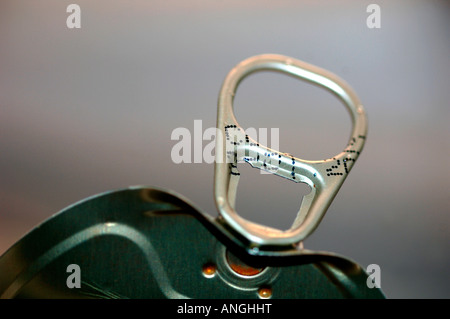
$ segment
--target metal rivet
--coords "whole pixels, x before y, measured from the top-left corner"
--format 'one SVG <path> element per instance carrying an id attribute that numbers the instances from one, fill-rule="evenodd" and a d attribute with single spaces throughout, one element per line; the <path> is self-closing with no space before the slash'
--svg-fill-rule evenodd
<path id="1" fill-rule="evenodd" d="M 258 293 L 259 297 L 263 299 L 267 299 L 271 297 L 272 293 L 272 289 L 268 287 L 261 287 L 258 291 Z"/>
<path id="2" fill-rule="evenodd" d="M 202 270 L 205 277 L 210 278 L 214 277 L 214 276 L 216 272 L 216 265 L 215 265 L 211 263 L 208 263 L 204 265 Z"/>
<path id="3" fill-rule="evenodd" d="M 242 276 L 244 276 L 249 277 L 254 276 L 260 273 L 265 269 L 263 268 L 256 268 L 246 264 L 237 257 L 227 250 L 226 255 L 226 259 L 231 269 L 236 273 Z"/>

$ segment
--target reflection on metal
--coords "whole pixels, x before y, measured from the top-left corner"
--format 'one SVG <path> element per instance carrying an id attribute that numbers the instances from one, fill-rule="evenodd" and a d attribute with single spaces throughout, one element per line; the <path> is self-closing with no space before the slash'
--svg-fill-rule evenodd
<path id="1" fill-rule="evenodd" d="M 234 135 L 233 151 L 220 153 L 220 147 L 215 147 L 221 157 L 229 157 L 215 166 L 215 197 L 220 216 L 216 219 L 197 208 L 185 198 L 171 191 L 148 187 L 132 187 L 95 196 L 72 205 L 34 229 L 0 257 L 0 298 L 261 298 L 385 298 L 379 289 L 369 289 L 366 284 L 368 276 L 358 264 L 335 254 L 304 249 L 300 242 L 314 230 L 342 184 L 363 146 L 366 132 L 366 120 L 363 109 L 355 95 L 345 83 L 327 72 L 294 59 L 276 55 L 263 55 L 246 60 L 232 70 L 226 79 L 219 98 L 218 127 L 229 137 L 233 128 L 234 133 L 241 131 L 232 111 L 232 100 L 238 84 L 248 74 L 261 70 L 273 70 L 280 71 L 325 87 L 341 98 L 352 116 L 353 131 L 349 146 L 341 153 L 330 159 L 322 161 L 306 161 L 264 147 L 244 136 L 245 142 L 237 142 Z M 255 167 L 265 169 L 268 165 L 273 173 L 297 182 L 304 182 L 311 186 L 312 192 L 305 199 L 291 229 L 284 232 L 249 222 L 238 216 L 234 208 L 238 177 L 237 160 L 243 160 Z M 80 271 L 81 288 L 68 288 L 67 266 L 75 264 Z M 270 155 L 277 160 L 269 161 Z"/>

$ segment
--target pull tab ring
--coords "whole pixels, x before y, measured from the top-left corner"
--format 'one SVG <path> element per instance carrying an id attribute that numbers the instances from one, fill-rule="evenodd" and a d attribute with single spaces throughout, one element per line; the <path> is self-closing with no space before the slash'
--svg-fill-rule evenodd
<path id="1" fill-rule="evenodd" d="M 218 102 L 217 126 L 222 138 L 216 138 L 216 154 L 214 191 L 216 205 L 220 215 L 219 221 L 245 241 L 245 245 L 256 250 L 292 248 L 311 234 L 317 227 L 354 164 L 363 148 L 367 131 L 367 120 L 363 107 L 355 93 L 342 79 L 323 69 L 292 58 L 280 55 L 267 54 L 255 56 L 244 60 L 231 70 L 225 79 L 220 92 Z M 348 145 L 342 152 L 329 159 L 313 161 L 305 160 L 269 148 L 260 144 L 249 137 L 238 123 L 233 113 L 233 102 L 236 90 L 240 82 L 249 75 L 260 71 L 276 71 L 313 83 L 330 91 L 342 101 L 350 114 L 352 122 L 352 131 Z M 237 162 L 247 162 L 253 167 L 265 170 L 295 182 L 307 183 L 312 190 L 303 200 L 299 211 L 290 229 L 283 231 L 251 222 L 239 216 L 235 209 L 236 192 L 239 179 Z"/>

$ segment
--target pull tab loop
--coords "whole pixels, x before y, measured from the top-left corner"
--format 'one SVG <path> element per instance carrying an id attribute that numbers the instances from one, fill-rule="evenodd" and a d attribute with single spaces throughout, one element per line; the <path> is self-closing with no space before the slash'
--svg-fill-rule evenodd
<path id="1" fill-rule="evenodd" d="M 217 138 L 216 143 L 215 183 L 215 202 L 223 224 L 242 238 L 249 248 L 282 250 L 286 247 L 292 248 L 311 234 L 317 227 L 350 171 L 363 148 L 367 131 L 367 119 L 362 105 L 353 90 L 341 79 L 328 71 L 295 59 L 280 55 L 269 54 L 251 57 L 243 61 L 230 71 L 225 79 L 220 92 L 218 102 L 217 127 L 223 138 Z M 277 71 L 312 83 L 330 91 L 341 100 L 350 114 L 353 128 L 348 145 L 342 152 L 326 160 L 308 161 L 261 145 L 248 136 L 236 120 L 233 110 L 233 100 L 239 83 L 250 74 L 260 71 Z M 238 162 L 247 162 L 253 167 L 262 169 L 295 182 L 307 183 L 311 187 L 311 191 L 303 200 L 299 211 L 290 229 L 283 231 L 255 223 L 242 218 L 235 210 L 236 191 L 239 179 Z"/>

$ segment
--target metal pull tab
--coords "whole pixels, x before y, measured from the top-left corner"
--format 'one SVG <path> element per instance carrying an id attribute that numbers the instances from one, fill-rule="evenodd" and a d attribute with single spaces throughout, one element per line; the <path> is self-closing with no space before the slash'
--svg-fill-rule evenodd
<path id="1" fill-rule="evenodd" d="M 363 148 L 367 130 L 367 119 L 362 105 L 353 90 L 342 80 L 335 75 L 323 69 L 286 56 L 269 54 L 251 57 L 240 63 L 229 72 L 221 88 L 218 103 L 217 127 L 223 138 L 216 139 L 215 187 L 215 199 L 222 223 L 245 240 L 247 246 L 259 249 L 282 249 L 299 243 L 311 234 L 317 227 L 354 164 Z M 233 112 L 233 102 L 236 90 L 240 82 L 249 75 L 259 71 L 277 71 L 312 83 L 327 89 L 337 96 L 343 102 L 350 114 L 353 128 L 348 145 L 342 152 L 327 160 L 307 161 L 266 147 L 251 139 L 237 122 Z M 284 231 L 254 223 L 239 216 L 235 209 L 235 202 L 239 173 L 237 169 L 237 162 L 247 162 L 253 167 L 263 169 L 292 181 L 306 183 L 312 190 L 303 200 L 298 213 L 290 229 Z"/>

